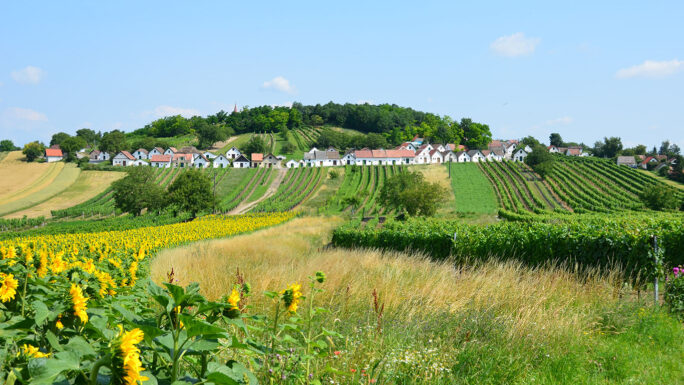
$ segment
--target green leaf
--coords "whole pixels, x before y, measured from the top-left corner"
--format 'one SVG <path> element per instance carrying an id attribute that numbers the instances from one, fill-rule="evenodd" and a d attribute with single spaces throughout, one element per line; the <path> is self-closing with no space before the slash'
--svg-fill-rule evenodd
<path id="1" fill-rule="evenodd" d="M 45 334 L 45 336 L 52 349 L 56 351 L 62 351 L 63 347 L 59 344 L 59 341 L 57 337 L 52 331 L 48 330 Z"/>
<path id="2" fill-rule="evenodd" d="M 254 375 L 243 365 L 235 361 L 231 360 L 225 366 L 215 362 L 208 363 L 207 370 L 208 368 L 207 380 L 219 385 L 251 384 L 257 384 L 258 381 Z M 247 378 L 247 382 L 243 381 Z"/>
<path id="3" fill-rule="evenodd" d="M 65 351 L 73 352 L 80 358 L 86 356 L 95 356 L 97 353 L 85 339 L 80 336 L 73 336 L 69 341 L 64 348 Z"/>
<path id="4" fill-rule="evenodd" d="M 35 313 L 34 318 L 36 325 L 42 325 L 46 318 L 49 316 L 50 312 L 47 306 L 41 301 L 37 301 L 37 300 L 32 303 L 32 307 L 34 308 Z"/>
<path id="5" fill-rule="evenodd" d="M 118 303 L 114 303 L 113 305 L 112 303 L 112 308 L 116 310 L 119 314 L 120 313 L 123 318 L 130 322 L 135 322 L 140 320 L 141 318 L 135 313 L 125 308 L 119 304 Z"/>
<path id="6" fill-rule="evenodd" d="M 40 358 L 30 359 L 28 366 L 29 374 L 31 377 L 31 384 L 37 385 L 46 384 L 52 384 L 57 377 L 64 372 L 72 370 L 79 370 L 79 365 L 78 360 L 73 360 L 66 355 L 67 359 L 63 360 L 62 357 L 57 358 L 57 355 L 54 356 L 58 359 L 46 358 Z M 62 355 L 63 352 L 57 353 Z"/>
<path id="7" fill-rule="evenodd" d="M 197 336 L 212 336 L 215 338 L 228 338 L 226 330 L 220 327 L 213 325 L 201 320 L 195 318 L 189 315 L 181 314 L 180 318 L 184 325 L 184 328 L 187 332 L 189 338 Z"/>

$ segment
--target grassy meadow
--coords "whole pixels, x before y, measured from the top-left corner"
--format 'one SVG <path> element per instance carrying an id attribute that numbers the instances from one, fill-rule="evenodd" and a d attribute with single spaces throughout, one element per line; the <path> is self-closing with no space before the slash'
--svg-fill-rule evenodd
<path id="1" fill-rule="evenodd" d="M 0 215 L 7 215 L 39 204 L 62 192 L 75 183 L 79 176 L 81 170 L 73 164 L 65 164 L 60 162 L 58 167 L 52 168 L 33 184 L 18 194 L 13 195 L 12 199 L 0 205 Z"/>
<path id="2" fill-rule="evenodd" d="M 455 211 L 459 213 L 468 213 L 491 214 L 496 213 L 498 206 L 495 194 L 490 183 L 478 168 L 477 163 L 449 163 L 446 167 L 446 174 L 451 173 L 451 186 L 456 197 L 454 201 Z"/>
<path id="3" fill-rule="evenodd" d="M 651 304 L 643 294 L 640 299 L 618 278 L 618 274 L 591 272 L 580 275 L 566 267 L 550 265 L 542 268 L 527 268 L 515 262 L 490 261 L 469 266 L 457 266 L 447 261 L 435 262 L 421 255 L 371 250 L 327 249 L 330 231 L 343 222 L 337 217 L 302 217 L 281 225 L 228 239 L 205 241 L 160 252 L 151 263 L 151 277 L 159 283 L 173 267 L 180 285 L 199 281 L 204 295 L 215 299 L 229 292 L 235 283 L 237 269 L 252 284 L 249 313 L 269 314 L 271 303 L 260 294 L 267 290 L 279 290 L 294 282 L 305 284 L 314 271 L 323 270 L 328 277 L 316 299 L 316 305 L 330 310 L 316 321 L 344 335 L 334 348 L 339 352 L 327 360 L 316 361 L 316 373 L 322 373 L 328 365 L 330 383 L 355 383 L 532 384 L 674 384 L 684 382 L 684 331 L 682 325 Z M 377 294 L 378 307 L 374 307 L 374 290 Z"/>

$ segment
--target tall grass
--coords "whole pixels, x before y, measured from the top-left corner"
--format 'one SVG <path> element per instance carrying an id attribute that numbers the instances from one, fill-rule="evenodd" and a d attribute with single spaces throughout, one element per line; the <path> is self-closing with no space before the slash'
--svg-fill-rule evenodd
<path id="1" fill-rule="evenodd" d="M 306 282 L 306 277 L 318 270 L 326 271 L 325 293 L 317 296 L 317 303 L 330 309 L 331 313 L 321 321 L 326 327 L 335 328 L 348 338 L 336 348 L 342 351 L 335 367 L 370 372 L 376 362 L 375 378 L 390 383 L 618 383 L 630 381 L 643 383 L 668 378 L 664 383 L 676 383 L 684 369 L 684 347 L 675 339 L 684 337 L 681 325 L 667 316 L 636 301 L 615 274 L 591 272 L 579 276 L 569 269 L 557 266 L 531 269 L 516 262 L 491 261 L 469 266 L 457 266 L 448 261 L 434 262 L 422 255 L 370 250 L 326 249 L 330 230 L 341 222 L 335 218 L 300 218 L 286 224 L 243 236 L 200 243 L 161 252 L 152 263 L 151 274 L 156 281 L 164 281 L 165 273 L 173 268 L 181 284 L 198 281 L 205 295 L 214 299 L 228 292 L 234 283 L 238 267 L 257 293 L 250 301 L 255 312 L 268 312 L 269 302 L 257 294 L 267 290 L 278 290 L 293 282 Z M 372 294 L 375 289 L 384 308 L 381 318 L 374 310 Z"/>

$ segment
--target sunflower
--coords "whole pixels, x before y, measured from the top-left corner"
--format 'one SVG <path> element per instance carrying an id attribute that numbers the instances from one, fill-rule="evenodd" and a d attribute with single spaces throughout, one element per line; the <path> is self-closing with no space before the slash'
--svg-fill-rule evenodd
<path id="1" fill-rule="evenodd" d="M 234 310 L 238 308 L 238 304 L 240 300 L 240 296 L 239 292 L 235 289 L 233 289 L 230 296 L 228 298 L 228 302 Z"/>
<path id="2" fill-rule="evenodd" d="M 299 301 L 302 295 L 301 290 L 301 284 L 292 284 L 286 289 L 281 291 L 280 293 L 288 311 L 295 313 L 297 310 Z"/>
<path id="3" fill-rule="evenodd" d="M 82 290 L 77 284 L 72 284 L 70 291 L 71 296 L 73 304 L 74 315 L 78 316 L 81 322 L 85 324 L 88 320 L 88 316 L 86 312 L 87 308 L 87 301 L 89 298 L 83 296 Z"/>
<path id="4" fill-rule="evenodd" d="M 22 348 L 23 354 L 31 358 L 45 358 L 50 356 L 50 354 L 48 353 L 44 353 L 40 352 L 38 348 L 33 346 L 29 344 L 25 344 L 20 348 Z"/>
<path id="5" fill-rule="evenodd" d="M 122 380 L 121 384 L 131 385 L 135 385 L 149 379 L 139 373 L 144 370 L 140 358 L 140 350 L 136 345 L 143 341 L 144 334 L 140 329 L 136 328 L 125 333 L 122 326 L 118 324 L 119 334 L 115 343 L 115 348 L 116 352 L 114 358 L 114 365 L 115 369 L 121 376 Z"/>
<path id="6" fill-rule="evenodd" d="M 18 285 L 18 280 L 14 278 L 13 274 L 4 274 L 0 273 L 0 279 L 2 283 L 2 286 L 0 286 L 0 301 L 4 303 L 14 299 Z"/>

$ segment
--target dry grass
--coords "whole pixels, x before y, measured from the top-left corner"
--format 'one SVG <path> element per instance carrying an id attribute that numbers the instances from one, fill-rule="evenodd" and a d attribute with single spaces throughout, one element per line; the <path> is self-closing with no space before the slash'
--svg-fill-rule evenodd
<path id="1" fill-rule="evenodd" d="M 44 163 L 26 162 L 21 151 L 12 151 L 0 163 L 0 201 L 7 203 L 20 198 L 24 197 L 49 185 L 59 173 L 64 166 L 63 162 L 51 163 Z"/>
<path id="2" fill-rule="evenodd" d="M 59 163 L 63 166 L 58 169 L 57 175 L 46 177 L 44 181 L 40 183 L 36 183 L 28 190 L 13 196 L 9 202 L 0 205 L 0 215 L 5 215 L 14 213 L 18 211 L 38 205 L 42 203 L 65 190 L 76 182 L 81 170 L 73 164 L 67 164 Z M 55 173 L 51 170 L 49 174 Z"/>
<path id="3" fill-rule="evenodd" d="M 244 273 L 256 293 L 253 299 L 257 312 L 264 311 L 267 304 L 260 294 L 267 290 L 278 290 L 293 282 L 307 283 L 307 277 L 319 270 L 327 273 L 326 292 L 318 298 L 341 319 L 368 314 L 373 288 L 378 290 L 385 304 L 386 317 L 404 322 L 416 322 L 438 314 L 456 314 L 471 311 L 490 311 L 508 325 L 510 337 L 576 335 L 581 331 L 591 329 L 594 321 L 593 310 L 597 304 L 615 301 L 610 277 L 592 276 L 579 280 L 575 274 L 556 267 L 532 269 L 513 262 L 490 262 L 468 267 L 458 267 L 448 262 L 434 262 L 420 255 L 369 250 L 320 249 L 327 242 L 330 230 L 340 222 L 335 218 L 300 218 L 280 226 L 233 238 L 199 243 L 161 252 L 152 263 L 151 272 L 154 281 L 163 281 L 166 273 L 173 267 L 181 284 L 199 282 L 205 295 L 215 299 L 229 291 L 233 284 L 236 268 Z"/>
<path id="4" fill-rule="evenodd" d="M 58 210 L 65 209 L 86 201 L 97 195 L 109 187 L 112 183 L 125 175 L 125 173 L 118 172 L 96 171 L 82 171 L 74 183 L 62 192 L 42 203 L 28 209 L 13 213 L 6 216 L 9 218 L 20 218 L 24 216 L 31 217 L 43 216 L 47 217 L 51 217 L 51 210 Z"/>

